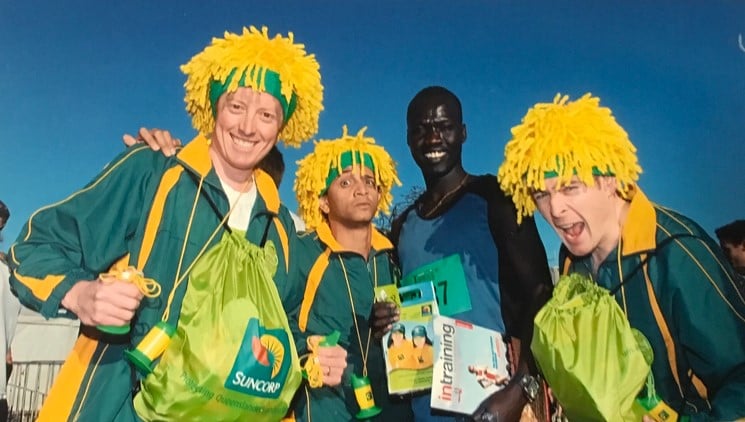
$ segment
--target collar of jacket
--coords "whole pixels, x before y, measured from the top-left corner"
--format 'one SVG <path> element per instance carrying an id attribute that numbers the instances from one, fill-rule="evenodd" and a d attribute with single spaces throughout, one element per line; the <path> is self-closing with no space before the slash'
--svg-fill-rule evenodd
<path id="1" fill-rule="evenodd" d="M 204 177 L 206 182 L 222 190 L 219 178 L 213 170 L 213 166 L 209 154 L 209 143 L 206 137 L 199 135 L 190 142 L 178 152 L 177 158 L 187 170 L 191 171 L 197 174 L 200 178 Z M 260 169 L 254 169 L 254 176 L 259 196 L 264 200 L 268 211 L 275 214 L 279 214 L 280 203 L 279 194 L 277 188 L 269 175 Z"/>
<path id="2" fill-rule="evenodd" d="M 344 247 L 335 239 L 327 222 L 323 221 L 316 229 L 316 232 L 320 240 L 334 253 L 349 252 L 349 250 Z M 371 224 L 372 235 L 371 242 L 371 249 L 377 252 L 393 249 L 392 243 Z"/>
<path id="3" fill-rule="evenodd" d="M 642 191 L 636 186 L 633 192 L 625 222 L 622 231 L 622 255 L 625 256 L 652 250 L 656 248 L 656 212 L 653 205 Z"/>

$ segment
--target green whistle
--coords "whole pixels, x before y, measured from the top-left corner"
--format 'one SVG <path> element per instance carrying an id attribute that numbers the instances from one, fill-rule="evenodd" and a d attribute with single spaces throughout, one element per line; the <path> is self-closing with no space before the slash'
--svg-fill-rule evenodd
<path id="1" fill-rule="evenodd" d="M 327 335 L 320 341 L 319 346 L 322 347 L 331 347 L 336 346 L 340 337 L 340 333 L 338 330 L 334 330 L 334 331 Z"/>

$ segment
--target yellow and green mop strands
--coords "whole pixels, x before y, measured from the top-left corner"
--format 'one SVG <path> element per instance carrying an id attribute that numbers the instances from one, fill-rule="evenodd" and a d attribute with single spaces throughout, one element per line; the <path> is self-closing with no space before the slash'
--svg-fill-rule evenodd
<path id="1" fill-rule="evenodd" d="M 375 176 L 375 180 L 380 190 L 381 198 L 378 205 L 378 211 L 388 214 L 393 198 L 391 192 L 393 185 L 401 185 L 396 172 L 395 163 L 383 147 L 376 145 L 373 138 L 365 136 L 366 126 L 359 130 L 356 135 L 349 135 L 345 125 L 341 137 L 333 140 L 320 140 L 315 142 L 314 151 L 298 162 L 298 167 L 294 188 L 299 206 L 299 213 L 309 231 L 315 229 L 324 221 L 319 206 L 319 197 L 323 195 L 331 181 L 342 172 L 344 168 L 350 165 L 360 168 L 364 165 L 372 170 Z"/>
<path id="2" fill-rule="evenodd" d="M 223 38 L 213 38 L 212 43 L 180 68 L 187 75 L 185 100 L 187 112 L 192 116 L 193 127 L 203 135 L 208 137 L 214 128 L 215 104 L 221 93 L 234 91 L 240 86 L 246 86 L 272 95 L 279 100 L 284 112 L 284 125 L 278 137 L 288 146 L 298 147 L 302 142 L 311 138 L 317 132 L 319 115 L 323 108 L 323 88 L 319 71 L 320 67 L 313 54 L 307 54 L 304 45 L 294 43 L 294 35 L 290 32 L 285 38 L 279 34 L 270 39 L 266 26 L 260 30 L 252 26 L 244 29 L 241 34 L 226 32 Z"/>
<path id="3" fill-rule="evenodd" d="M 506 146 L 504 160 L 499 169 L 498 176 L 502 190 L 512 197 L 517 209 L 518 223 L 525 216 L 531 216 L 536 208 L 531 198 L 531 191 L 545 189 L 545 178 L 559 177 L 559 186 L 565 186 L 575 174 L 585 185 L 594 186 L 594 176 L 615 176 L 617 183 L 617 189 L 622 197 L 628 198 L 642 171 L 637 159 L 636 150 L 625 131 L 616 121 L 609 108 L 600 106 L 600 99 L 588 93 L 577 100 L 569 101 L 569 96 L 557 94 L 552 103 L 538 103 L 527 112 L 521 123 L 511 129 L 512 137 Z"/>

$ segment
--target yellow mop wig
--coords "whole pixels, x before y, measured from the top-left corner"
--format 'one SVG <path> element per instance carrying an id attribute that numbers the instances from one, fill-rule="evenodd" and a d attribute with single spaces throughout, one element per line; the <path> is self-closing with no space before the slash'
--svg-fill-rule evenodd
<path id="1" fill-rule="evenodd" d="M 594 175 L 611 175 L 616 178 L 618 193 L 627 199 L 642 170 L 637 159 L 636 150 L 625 131 L 616 121 L 608 107 L 600 107 L 600 100 L 588 93 L 576 101 L 570 102 L 568 97 L 557 94 L 552 103 L 539 103 L 529 110 L 520 124 L 511 129 L 512 139 L 506 144 L 504 160 L 499 169 L 498 176 L 502 190 L 511 196 L 517 208 L 518 222 L 525 216 L 531 216 L 536 208 L 531 196 L 532 191 L 545 189 L 545 178 L 558 177 L 559 186 L 567 185 L 575 174 L 587 186 L 594 186 Z"/>
<path id="2" fill-rule="evenodd" d="M 187 110 L 192 117 L 192 123 L 195 129 L 205 136 L 209 136 L 215 127 L 213 104 L 210 99 L 210 89 L 216 81 L 225 85 L 226 92 L 233 92 L 241 85 L 268 92 L 265 85 L 265 76 L 270 73 L 279 76 L 280 90 L 275 96 L 281 95 L 280 102 L 292 103 L 295 107 L 278 136 L 286 145 L 295 147 L 314 136 L 318 129 L 319 114 L 323 108 L 323 88 L 318 64 L 314 55 L 306 53 L 304 44 L 294 44 L 294 36 L 291 32 L 285 37 L 278 35 L 270 39 L 266 26 L 260 30 L 252 26 L 243 30 L 242 34 L 225 32 L 224 38 L 213 38 L 212 43 L 180 68 L 187 76 L 185 101 Z"/>
<path id="3" fill-rule="evenodd" d="M 319 198 L 327 188 L 327 182 L 330 172 L 335 171 L 338 175 L 343 171 L 341 167 L 342 155 L 352 152 L 351 156 L 357 159 L 352 165 L 362 167 L 361 157 L 365 157 L 365 161 L 371 161 L 376 182 L 380 189 L 381 198 L 378 207 L 378 211 L 388 214 L 393 198 L 391 192 L 393 185 L 401 185 L 395 169 L 396 164 L 384 148 L 376 144 L 373 138 L 363 136 L 367 128 L 363 127 L 355 136 L 348 135 L 347 126 L 343 126 L 342 137 L 332 140 L 321 140 L 314 142 L 314 151 L 299 161 L 294 188 L 299 206 L 299 213 L 309 231 L 315 229 L 322 223 L 324 218 L 320 210 Z"/>

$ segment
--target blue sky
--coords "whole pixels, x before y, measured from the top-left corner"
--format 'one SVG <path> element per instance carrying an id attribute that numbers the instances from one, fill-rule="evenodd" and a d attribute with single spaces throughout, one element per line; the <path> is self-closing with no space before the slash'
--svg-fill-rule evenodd
<path id="1" fill-rule="evenodd" d="M 550 101 L 558 91 L 575 98 L 590 91 L 612 110 L 635 144 L 644 170 L 639 184 L 653 200 L 694 218 L 708 231 L 737 218 L 745 218 L 745 134 L 745 51 L 739 47 L 738 36 L 745 38 L 745 1 L 674 1 L 404 1 L 143 1 L 101 2 L 74 0 L 59 2 L 31 0 L 0 2 L 0 199 L 12 209 L 2 248 L 7 249 L 30 214 L 41 206 L 57 201 L 87 183 L 122 148 L 121 135 L 143 126 L 167 128 L 186 142 L 195 135 L 183 104 L 183 76 L 178 67 L 227 29 L 233 33 L 248 25 L 267 25 L 272 33 L 292 31 L 319 60 L 326 92 L 318 138 L 337 138 L 344 123 L 354 132 L 363 125 L 396 158 L 404 186 L 393 193 L 402 197 L 410 186 L 424 184 L 405 144 L 405 111 L 409 100 L 420 88 L 436 84 L 448 87 L 461 97 L 469 135 L 464 151 L 464 164 L 471 173 L 496 173 L 511 129 L 534 103 Z M 291 187 L 297 159 L 310 151 L 310 144 L 298 150 L 284 150 L 288 172 L 280 194 L 292 210 L 296 205 Z M 556 261 L 558 241 L 541 221 L 542 234 L 551 263 Z"/>

